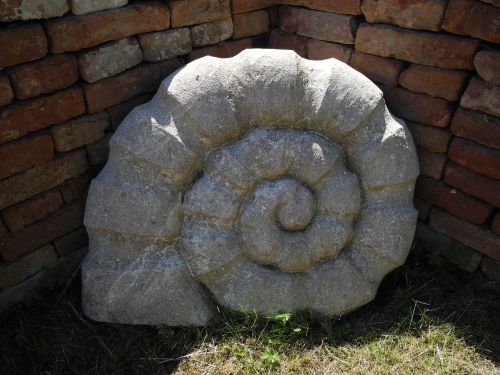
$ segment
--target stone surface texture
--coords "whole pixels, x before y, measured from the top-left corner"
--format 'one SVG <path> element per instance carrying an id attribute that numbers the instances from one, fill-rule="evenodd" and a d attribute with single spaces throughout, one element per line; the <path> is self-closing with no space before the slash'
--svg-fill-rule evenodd
<path id="1" fill-rule="evenodd" d="M 262 315 L 305 310 L 335 316 L 349 312 L 372 300 L 383 277 L 405 261 L 415 232 L 417 213 L 412 203 L 415 181 L 419 171 L 415 147 L 404 122 L 392 116 L 387 109 L 380 90 L 363 75 L 335 59 L 316 61 L 302 59 L 292 51 L 251 49 L 227 59 L 205 57 L 192 62 L 166 78 L 151 101 L 136 108 L 127 116 L 110 140 L 110 156 L 103 170 L 91 184 L 84 220 L 89 236 L 89 254 L 82 268 L 84 312 L 94 320 L 138 324 L 206 325 L 214 318 L 213 301 L 233 310 L 254 311 Z"/>

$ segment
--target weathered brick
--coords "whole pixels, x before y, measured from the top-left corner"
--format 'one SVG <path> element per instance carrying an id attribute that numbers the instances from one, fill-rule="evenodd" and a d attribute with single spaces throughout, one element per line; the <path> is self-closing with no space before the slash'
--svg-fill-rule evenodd
<path id="1" fill-rule="evenodd" d="M 191 33 L 189 28 L 182 28 L 178 29 L 175 29 L 139 35 L 139 41 L 144 53 L 144 61 L 155 62 L 160 61 L 187 54 L 192 50 Z"/>
<path id="2" fill-rule="evenodd" d="M 76 15 L 83 15 L 100 11 L 110 9 L 112 9 L 124 6 L 128 4 L 128 0 L 71 0 L 71 12 Z"/>
<path id="3" fill-rule="evenodd" d="M 473 60 L 474 66 L 479 76 L 484 80 L 488 82 L 492 83 L 496 85 L 500 85 L 500 52 L 492 50 L 483 50 L 478 52 L 475 56 Z"/>
<path id="4" fill-rule="evenodd" d="M 384 85 L 380 85 L 389 110 L 398 116 L 408 120 L 438 127 L 446 127 L 451 119 L 452 111 L 450 104 L 444 99 L 432 97 L 427 95 L 414 93 L 399 87 L 393 87 Z"/>
<path id="5" fill-rule="evenodd" d="M 427 126 L 412 122 L 407 121 L 406 124 L 412 134 L 413 140 L 417 146 L 427 151 L 437 153 L 447 153 L 448 145 L 451 135 L 449 131 L 431 126 Z"/>
<path id="6" fill-rule="evenodd" d="M 470 139 L 487 146 L 500 149 L 500 118 L 485 114 L 481 112 L 466 110 L 458 107 L 451 122 L 451 130 L 453 134 L 465 138 Z"/>
<path id="7" fill-rule="evenodd" d="M 54 145 L 51 136 L 48 134 L 37 134 L 35 135 L 26 137 L 10 143 L 0 146 L 0 179 L 7 177 L 32 167 L 33 166 L 52 159 L 54 155 Z"/>
<path id="8" fill-rule="evenodd" d="M 57 253 L 61 256 L 63 256 L 88 245 L 88 236 L 86 231 L 84 227 L 78 229 L 55 240 L 54 242 L 56 249 Z"/>
<path id="9" fill-rule="evenodd" d="M 472 172 L 453 163 L 448 163 L 445 170 L 444 181 L 448 185 L 455 187 L 471 195 L 477 197 L 498 207 L 500 207 L 500 181 Z"/>
<path id="10" fill-rule="evenodd" d="M 0 107 L 9 104 L 12 100 L 14 96 L 13 93 L 9 78 L 8 77 L 5 73 L 0 71 Z"/>
<path id="11" fill-rule="evenodd" d="M 134 37 L 130 37 L 107 43 L 86 51 L 80 54 L 78 58 L 81 77 L 86 81 L 92 83 L 104 78 L 110 77 L 122 72 L 127 69 L 141 63 L 143 56 L 142 51 L 137 41 Z"/>
<path id="12" fill-rule="evenodd" d="M 422 29 L 434 31 L 439 31 L 441 28 L 441 23 L 446 8 L 447 0 L 364 0 L 361 6 L 362 11 L 368 23 L 388 23 L 397 25 L 401 27 L 413 29 Z"/>
<path id="13" fill-rule="evenodd" d="M 155 91 L 158 87 L 162 80 L 172 72 L 181 66 L 179 60 L 175 59 L 171 59 L 156 63 L 148 63 L 142 64 L 118 75 L 104 79 L 92 84 L 85 84 L 83 88 L 87 104 L 87 110 L 91 113 L 95 113 L 143 93 Z"/>
<path id="14" fill-rule="evenodd" d="M 192 43 L 194 47 L 198 47 L 215 44 L 227 39 L 231 37 L 233 33 L 233 23 L 231 18 L 227 18 L 227 19 L 209 22 L 203 24 L 192 26 L 191 29 Z"/>
<path id="15" fill-rule="evenodd" d="M 314 60 L 321 60 L 331 58 L 335 58 L 347 64 L 349 61 L 353 52 L 352 48 L 348 46 L 340 44 L 321 41 L 313 39 L 307 39 L 307 58 Z"/>
<path id="16" fill-rule="evenodd" d="M 412 64 L 405 70 L 401 74 L 399 78 L 400 85 L 411 91 L 425 94 L 436 97 L 440 97 L 450 101 L 458 100 L 465 84 L 467 73 L 463 71 L 444 69 L 433 67 Z"/>
<path id="17" fill-rule="evenodd" d="M 164 4 L 158 1 L 152 1 L 133 4 L 123 8 L 105 11 L 84 16 L 70 16 L 59 19 L 54 19 L 47 21 L 45 25 L 49 40 L 50 48 L 53 53 L 57 53 L 67 51 L 77 51 L 81 49 L 95 46 L 108 41 L 119 39 L 133 35 L 153 31 L 157 31 L 165 29 L 170 26 L 170 13 L 168 7 Z"/>
<path id="18" fill-rule="evenodd" d="M 151 100 L 153 94 L 149 93 L 148 94 L 144 94 L 133 98 L 126 101 L 118 104 L 107 109 L 109 115 L 113 130 L 116 130 L 122 121 L 125 117 L 131 110 L 137 106 L 145 103 Z"/>
<path id="19" fill-rule="evenodd" d="M 78 64 L 75 56 L 70 54 L 60 54 L 58 55 L 52 55 L 38 61 L 17 66 L 7 69 L 16 97 L 20 99 L 24 99 L 34 97 L 70 86 L 76 82 L 78 78 Z"/>
<path id="20" fill-rule="evenodd" d="M 67 154 L 64 154 L 53 160 L 37 166 L 1 181 L 0 182 L 0 208 L 4 208 L 52 188 L 69 179 L 77 176 L 84 172 L 87 168 L 87 159 L 83 150 L 78 150 Z"/>
<path id="21" fill-rule="evenodd" d="M 472 272 L 478 269 L 482 259 L 482 255 L 476 251 L 433 230 L 421 224 L 417 226 L 416 236 L 425 248 L 435 254 L 440 254 L 449 261 L 465 271 Z"/>
<path id="22" fill-rule="evenodd" d="M 481 271 L 491 280 L 496 281 L 500 281 L 500 261 L 492 259 L 488 257 L 483 257 L 483 259 L 481 265 Z"/>
<path id="23" fill-rule="evenodd" d="M 419 220 L 426 221 L 427 221 L 429 217 L 429 213 L 432 206 L 430 203 L 418 198 L 419 197 L 414 197 L 413 201 L 414 205 L 418 212 L 418 216 Z"/>
<path id="24" fill-rule="evenodd" d="M 442 27 L 447 31 L 452 33 L 471 36 L 491 42 L 496 43 L 500 43 L 500 29 L 499 25 L 500 13 L 500 8 L 493 6 L 474 0 L 450 0 L 447 8 Z"/>
<path id="25" fill-rule="evenodd" d="M 9 229 L 13 232 L 19 232 L 27 226 L 46 217 L 50 214 L 56 212 L 62 206 L 63 202 L 62 196 L 58 190 L 50 190 L 52 191 L 45 192 L 17 204 L 9 207 L 2 211 L 2 216 Z"/>
<path id="26" fill-rule="evenodd" d="M 280 7 L 279 14 L 279 22 L 281 30 L 291 33 L 295 33 L 299 35 L 327 41 L 343 43 L 344 44 L 354 44 L 355 35 L 358 22 L 355 17 L 348 15 L 342 15 L 338 14 L 292 7 Z"/>
<path id="27" fill-rule="evenodd" d="M 221 58 L 225 58 L 234 56 L 245 49 L 253 47 L 253 38 L 246 38 L 233 41 L 225 42 L 219 45 L 215 46 L 206 47 L 193 50 L 189 55 L 189 62 L 199 58 L 206 56 L 212 56 Z"/>
<path id="28" fill-rule="evenodd" d="M 479 41 L 441 34 L 429 32 L 423 32 L 400 29 L 392 26 L 363 24 L 359 26 L 356 36 L 356 50 L 363 52 L 387 57 L 391 57 L 419 64 L 434 66 L 450 69 L 473 69 L 473 57 L 479 45 Z"/>
<path id="29" fill-rule="evenodd" d="M 381 83 L 392 86 L 397 86 L 398 82 L 398 78 L 404 63 L 400 61 L 355 51 L 353 52 L 350 62 L 351 66 L 372 80 Z"/>
<path id="30" fill-rule="evenodd" d="M 500 212 L 497 212 L 497 213 L 494 217 L 492 221 L 492 223 L 491 227 L 493 231 L 494 232 L 498 235 L 500 235 Z"/>
<path id="31" fill-rule="evenodd" d="M 437 180 L 441 179 L 446 161 L 447 160 L 446 155 L 434 153 L 429 152 L 419 148 L 417 148 L 418 157 L 419 161 L 420 172 L 422 175 L 431 177 Z"/>
<path id="32" fill-rule="evenodd" d="M 0 68 L 6 67 L 19 64 L 38 59 L 46 55 L 47 51 L 47 41 L 43 27 L 39 24 L 30 24 L 9 28 L 4 28 L 0 30 L 0 51 L 3 51 L 0 55 Z"/>
<path id="33" fill-rule="evenodd" d="M 449 151 L 449 158 L 458 164 L 466 168 L 496 179 L 500 179 L 500 151 L 493 149 L 459 138 L 455 137 L 451 143 Z"/>
<path id="34" fill-rule="evenodd" d="M 105 111 L 94 114 L 85 115 L 56 126 L 51 128 L 51 132 L 54 139 L 55 149 L 60 152 L 69 151 L 76 148 L 92 143 L 96 141 L 104 136 L 104 132 L 110 125 L 109 115 Z"/>
<path id="35" fill-rule="evenodd" d="M 239 13 L 243 13 L 252 11 L 269 7 L 275 5 L 276 0 L 255 0 L 251 1 L 245 0 L 231 0 L 231 12 L 234 14 Z"/>
<path id="36" fill-rule="evenodd" d="M 289 49 L 294 51 L 300 56 L 305 58 L 307 55 L 307 45 L 308 39 L 304 37 L 293 34 L 286 33 L 279 30 L 272 30 L 270 34 L 269 41 L 269 48 L 280 49 Z"/>
<path id="37" fill-rule="evenodd" d="M 13 261 L 24 255 L 29 253 L 38 247 L 74 230 L 83 224 L 84 203 L 77 203 L 66 207 L 54 214 L 38 222 L 27 227 L 22 231 L 12 235 L 6 239 L 0 247 L 0 253 L 5 261 Z"/>
<path id="38" fill-rule="evenodd" d="M 171 0 L 169 4 L 171 11 L 172 23 L 172 27 L 177 27 L 186 26 L 203 23 L 229 18 L 231 16 L 230 7 L 230 0 Z"/>
<path id="39" fill-rule="evenodd" d="M 486 3 L 497 6 L 498 7 L 500 7 L 500 0 L 479 0 L 481 1 L 485 3 Z"/>
<path id="40" fill-rule="evenodd" d="M 446 185 L 440 181 L 424 176 L 420 176 L 417 181 L 415 192 L 418 196 L 438 207 L 442 208 L 460 218 L 475 224 L 481 224 L 485 223 L 487 219 L 493 211 L 493 207 L 489 204 L 474 198 Z"/>
<path id="41" fill-rule="evenodd" d="M 94 142 L 86 146 L 87 154 L 89 161 L 91 165 L 102 165 L 106 163 L 109 153 L 109 141 L 111 137 L 111 134 L 106 134 L 105 136 Z"/>
<path id="42" fill-rule="evenodd" d="M 0 218 L 0 240 L 1 240 L 9 233 L 7 228 L 6 226 Z"/>
<path id="43" fill-rule="evenodd" d="M 4 267 L 0 268 L 0 289 L 7 289 L 12 287 L 40 271 L 45 267 L 49 266 L 57 261 L 57 256 L 52 245 L 48 244 L 19 259 L 15 262 Z"/>
<path id="44" fill-rule="evenodd" d="M 270 20 L 268 11 L 264 10 L 257 11 L 233 15 L 233 38 L 237 39 L 261 34 L 268 32 Z"/>
<path id="45" fill-rule="evenodd" d="M 0 5 L 0 22 L 20 20 L 25 21 L 25 20 L 44 19 L 55 17 L 59 17 L 65 14 L 69 10 L 68 1 L 66 0 L 33 0 L 29 1 L 9 0 L 4 0 Z"/>
<path id="46" fill-rule="evenodd" d="M 85 107 L 82 91 L 80 87 L 75 86 L 49 95 L 17 103 L 5 108 L 0 114 L 0 144 L 20 137 L 31 132 L 45 128 L 50 125 L 57 124 L 84 113 Z"/>
<path id="47" fill-rule="evenodd" d="M 500 237 L 481 226 L 475 225 L 460 219 L 439 209 L 433 208 L 430 214 L 430 227 L 439 232 L 453 238 L 474 249 L 488 256 L 497 260 L 500 260 Z"/>
<path id="48" fill-rule="evenodd" d="M 89 169 L 84 173 L 83 173 L 78 176 L 68 180 L 60 185 L 59 184 L 59 189 L 64 199 L 65 203 L 72 203 L 80 200 L 84 200 L 88 191 L 89 186 L 92 179 L 97 174 L 93 169 Z"/>
<path id="49" fill-rule="evenodd" d="M 328 0 L 276 0 L 275 3 L 278 4 L 283 4 L 296 6 L 300 6 L 323 11 L 345 14 L 357 15 L 361 14 L 360 4 L 362 0 L 334 0 L 336 1 Z"/>
<path id="50" fill-rule="evenodd" d="M 483 80 L 476 76 L 471 79 L 467 88 L 461 99 L 460 104 L 462 107 L 474 110 L 477 110 L 491 114 L 500 118 L 500 87 L 488 82 L 483 81 Z"/>

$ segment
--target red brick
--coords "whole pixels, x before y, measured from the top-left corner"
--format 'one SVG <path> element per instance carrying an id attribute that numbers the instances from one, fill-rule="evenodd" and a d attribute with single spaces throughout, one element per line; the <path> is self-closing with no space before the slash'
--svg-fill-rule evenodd
<path id="1" fill-rule="evenodd" d="M 9 229 L 13 232 L 17 232 L 29 225 L 44 218 L 50 214 L 56 212 L 62 206 L 63 202 L 60 192 L 56 190 L 52 190 L 36 196 L 20 203 L 7 208 L 2 212 L 2 216 Z"/>
<path id="2" fill-rule="evenodd" d="M 494 216 L 491 227 L 493 231 L 494 232 L 498 235 L 500 235 L 500 212 L 496 212 L 498 213 Z"/>
<path id="3" fill-rule="evenodd" d="M 446 155 L 434 153 L 429 152 L 419 148 L 417 148 L 418 157 L 419 161 L 419 166 L 421 175 L 429 176 L 437 180 L 441 179 L 446 161 L 447 160 Z"/>
<path id="4" fill-rule="evenodd" d="M 42 129 L 54 124 L 60 123 L 85 112 L 85 106 L 81 88 L 77 86 L 48 95 L 22 102 L 17 103 L 5 108 L 0 114 L 0 144 L 20 137 L 31 132 Z"/>
<path id="5" fill-rule="evenodd" d="M 361 14 L 360 3 L 361 5 L 361 0 L 334 0 L 336 1 L 328 0 L 276 0 L 275 3 L 278 4 L 283 4 L 297 6 L 301 6 L 313 9 L 336 13 L 345 14 L 357 15 Z"/>
<path id="6" fill-rule="evenodd" d="M 445 100 L 440 98 L 436 98 L 422 94 L 413 93 L 402 88 L 380 85 L 389 110 L 398 116 L 408 120 L 438 127 L 446 127 L 451 119 L 452 111 L 450 104 Z"/>
<path id="7" fill-rule="evenodd" d="M 83 87 L 87 105 L 88 112 L 95 113 L 129 99 L 140 94 L 155 91 L 159 86 L 162 80 L 182 65 L 176 58 L 155 63 L 145 63 L 112 77 L 105 78 L 93 84 L 85 84 Z"/>
<path id="8" fill-rule="evenodd" d="M 243 50 L 248 48 L 252 48 L 254 43 L 252 38 L 247 38 L 234 41 L 230 41 L 222 43 L 216 46 L 205 47 L 193 50 L 189 55 L 189 62 L 199 58 L 206 56 L 212 56 L 222 58 L 232 57 L 236 55 Z"/>
<path id="9" fill-rule="evenodd" d="M 28 136 L 19 140 L 0 146 L 0 179 L 7 177 L 32 167 L 33 166 L 52 159 L 54 155 L 54 145 L 51 136 L 48 134 L 37 134 L 32 136 Z"/>
<path id="10" fill-rule="evenodd" d="M 90 183 L 92 179 L 98 173 L 92 173 L 94 172 L 91 168 L 84 173 L 61 184 L 59 188 L 64 199 L 65 203 L 72 203 L 76 201 L 82 200 L 86 197 Z"/>
<path id="11" fill-rule="evenodd" d="M 411 91 L 425 94 L 436 97 L 440 97 L 450 101 L 458 100 L 464 87 L 467 76 L 467 72 L 456 70 L 451 70 L 412 64 L 411 66 L 404 70 L 399 78 L 400 85 Z"/>
<path id="12" fill-rule="evenodd" d="M 484 256 L 481 265 L 481 270 L 490 280 L 499 281 L 500 281 L 500 261 L 496 261 L 492 259 Z"/>
<path id="13" fill-rule="evenodd" d="M 272 30 L 270 34 L 269 43 L 269 48 L 280 49 L 287 49 L 295 51 L 298 55 L 305 58 L 307 55 L 307 38 L 293 34 L 286 33 L 279 30 Z"/>
<path id="14" fill-rule="evenodd" d="M 452 141 L 449 151 L 449 158 L 458 164 L 466 168 L 496 179 L 500 179 L 500 151 L 485 147 L 463 139 L 455 137 Z"/>
<path id="15" fill-rule="evenodd" d="M 406 123 L 412 135 L 414 143 L 419 147 L 427 151 L 437 153 L 446 153 L 448 148 L 448 144 L 451 137 L 450 132 L 446 130 L 430 126 L 427 126 L 416 123 L 410 122 Z"/>
<path id="16" fill-rule="evenodd" d="M 472 248 L 488 256 L 497 260 L 500 260 L 500 237 L 480 226 L 469 223 L 443 211 L 436 209 L 432 209 L 430 216 L 430 226 L 437 231 L 455 239 Z"/>
<path id="17" fill-rule="evenodd" d="M 153 94 L 150 93 L 137 96 L 124 102 L 118 104 L 107 109 L 113 129 L 116 130 L 122 121 L 131 110 L 140 105 L 150 101 L 153 95 Z"/>
<path id="18" fill-rule="evenodd" d="M 112 40 L 120 39 L 131 35 L 166 29 L 170 26 L 170 13 L 168 7 L 164 4 L 158 1 L 140 3 L 132 4 L 127 7 L 100 12 L 83 16 L 69 16 L 58 19 L 49 20 L 45 24 L 49 40 L 50 48 L 53 53 L 57 53 L 67 51 L 77 51 L 81 49 L 91 47 Z"/>
<path id="19" fill-rule="evenodd" d="M 38 59 L 46 55 L 47 51 L 47 42 L 43 27 L 39 24 L 30 24 L 11 28 L 5 27 L 0 30 L 0 51 L 3 51 L 0 55 L 0 68 L 6 67 L 19 64 Z"/>
<path id="20" fill-rule="evenodd" d="M 482 50 L 476 54 L 473 61 L 475 69 L 480 77 L 484 80 L 500 86 L 500 52 L 492 50 Z"/>
<path id="21" fill-rule="evenodd" d="M 344 45 L 335 43 L 331 43 L 312 39 L 307 40 L 307 58 L 313 60 L 321 60 L 331 58 L 335 58 L 347 64 L 351 57 L 353 51 L 351 47 Z"/>
<path id="22" fill-rule="evenodd" d="M 452 33 L 471 36 L 491 42 L 496 43 L 500 43 L 500 29 L 499 25 L 500 13 L 500 8 L 493 6 L 474 0 L 450 0 L 442 25 L 443 29 Z"/>
<path id="23" fill-rule="evenodd" d="M 269 7 L 275 5 L 276 0 L 254 0 L 250 1 L 246 0 L 231 0 L 231 11 L 233 14 L 240 13 L 248 12 Z"/>
<path id="24" fill-rule="evenodd" d="M 491 114 L 500 118 L 500 87 L 488 82 L 483 81 L 483 80 L 476 76 L 471 79 L 466 90 L 461 99 L 460 104 L 462 107 L 470 109 L 477 110 Z"/>
<path id="25" fill-rule="evenodd" d="M 237 39 L 239 38 L 252 36 L 257 35 L 268 32 L 270 19 L 269 18 L 269 14 L 265 9 L 257 11 L 233 15 L 233 38 Z"/>
<path id="26" fill-rule="evenodd" d="M 465 194 L 460 191 L 450 187 L 439 181 L 425 176 L 419 176 L 415 189 L 417 196 L 431 203 L 436 206 L 440 207 L 460 218 L 475 224 L 484 224 L 494 209 L 492 206 L 484 202 Z"/>
<path id="27" fill-rule="evenodd" d="M 362 12 L 369 23 L 388 23 L 397 25 L 404 28 L 417 29 L 422 29 L 434 31 L 439 31 L 441 28 L 441 22 L 446 8 L 447 0 L 364 0 L 361 7 Z"/>
<path id="28" fill-rule="evenodd" d="M 327 41 L 343 43 L 344 44 L 354 44 L 355 34 L 358 22 L 355 17 L 348 15 L 342 15 L 338 14 L 292 7 L 280 7 L 279 14 L 279 22 L 281 30 L 291 33 L 295 33 L 299 35 Z"/>
<path id="29" fill-rule="evenodd" d="M 24 99 L 37 96 L 46 93 L 65 88 L 75 83 L 78 78 L 78 68 L 76 56 L 68 54 L 61 54 L 57 55 L 52 55 L 38 61 L 17 66 L 7 69 L 17 98 Z"/>
<path id="30" fill-rule="evenodd" d="M 0 181 L 0 208 L 4 208 L 16 203 L 20 202 L 35 195 L 48 190 L 71 178 L 79 175 L 87 169 L 87 159 L 83 150 L 78 150 L 70 153 L 64 154 L 57 158 L 8 178 Z"/>
<path id="31" fill-rule="evenodd" d="M 448 163 L 445 170 L 444 182 L 449 185 L 457 188 L 471 195 L 479 198 L 500 208 L 500 181 L 472 172 L 453 163 Z"/>
<path id="32" fill-rule="evenodd" d="M 434 66 L 450 69 L 473 69 L 473 57 L 479 45 L 479 41 L 429 32 L 425 32 L 406 30 L 390 26 L 363 24 L 359 26 L 356 36 L 356 50 L 386 57 L 391 57 L 419 64 Z"/>
<path id="33" fill-rule="evenodd" d="M 372 80 L 381 83 L 392 86 L 397 86 L 398 82 L 398 77 L 402 68 L 403 64 L 401 61 L 355 51 L 354 50 L 350 62 L 351 66 Z"/>
<path id="34" fill-rule="evenodd" d="M 451 122 L 451 129 L 452 133 L 463 138 L 470 139 L 487 146 L 500 149 L 500 118 L 485 114 L 481 112 L 466 110 L 458 107 Z"/>
<path id="35" fill-rule="evenodd" d="M 51 128 L 51 132 L 54 139 L 55 149 L 60 152 L 69 151 L 76 148 L 92 143 L 96 141 L 104 136 L 104 131 L 110 126 L 109 115 L 104 111 L 94 114 L 82 116 Z"/>
<path id="36" fill-rule="evenodd" d="M 54 241 L 57 253 L 61 256 L 63 256 L 81 248 L 85 247 L 88 243 L 88 236 L 86 231 L 84 227 L 82 227 Z"/>
<path id="37" fill-rule="evenodd" d="M 0 107 L 8 104 L 12 101 L 13 97 L 13 93 L 9 78 L 6 74 L 0 71 Z"/>
<path id="38" fill-rule="evenodd" d="M 169 4 L 171 12 L 172 23 L 172 27 L 179 27 L 215 21 L 228 18 L 231 16 L 230 7 L 230 0 L 170 0 Z"/>
<path id="39" fill-rule="evenodd" d="M 38 247 L 55 239 L 81 226 L 83 221 L 84 204 L 76 204 L 67 207 L 43 220 L 29 226 L 22 231 L 17 233 L 6 239 L 0 249 L 0 253 L 5 261 L 13 261 L 23 255 L 27 254 Z"/>

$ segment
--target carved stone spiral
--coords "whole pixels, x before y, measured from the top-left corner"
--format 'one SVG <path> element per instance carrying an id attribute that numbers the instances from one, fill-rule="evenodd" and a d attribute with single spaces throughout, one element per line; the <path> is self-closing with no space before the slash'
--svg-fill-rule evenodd
<path id="1" fill-rule="evenodd" d="M 82 270 L 85 312 L 96 320 L 132 323 L 187 325 L 206 324 L 212 317 L 210 293 L 217 303 L 236 310 L 253 310 L 266 315 L 282 311 L 310 310 L 329 315 L 339 315 L 357 308 L 372 299 L 382 278 L 406 258 L 416 226 L 416 212 L 412 204 L 413 189 L 418 170 L 415 148 L 405 125 L 387 111 L 380 90 L 365 77 L 337 60 L 308 61 L 289 51 L 267 50 L 248 50 L 231 59 L 204 58 L 191 63 L 165 79 L 154 98 L 129 114 L 111 140 L 109 161 L 90 188 L 85 219 L 90 238 L 90 254 Z"/>

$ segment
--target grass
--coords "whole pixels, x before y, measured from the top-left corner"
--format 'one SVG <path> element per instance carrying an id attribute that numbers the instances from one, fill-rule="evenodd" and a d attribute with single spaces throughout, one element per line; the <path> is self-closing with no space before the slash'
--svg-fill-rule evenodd
<path id="1" fill-rule="evenodd" d="M 268 319 L 260 318 L 252 314 L 242 315 L 221 310 L 219 323 L 207 328 L 183 328 L 132 326 L 97 323 L 86 318 L 81 312 L 78 280 L 61 297 L 60 289 L 40 295 L 29 307 L 17 307 L 0 318 L 0 373 L 7 374 L 298 374 L 500 374 L 500 295 L 498 285 L 486 281 L 479 273 L 471 274 L 463 272 L 450 265 L 432 266 L 413 255 L 405 265 L 388 276 L 384 281 L 375 301 L 340 319 L 320 317 L 305 313 L 291 315 L 284 313 Z"/>

